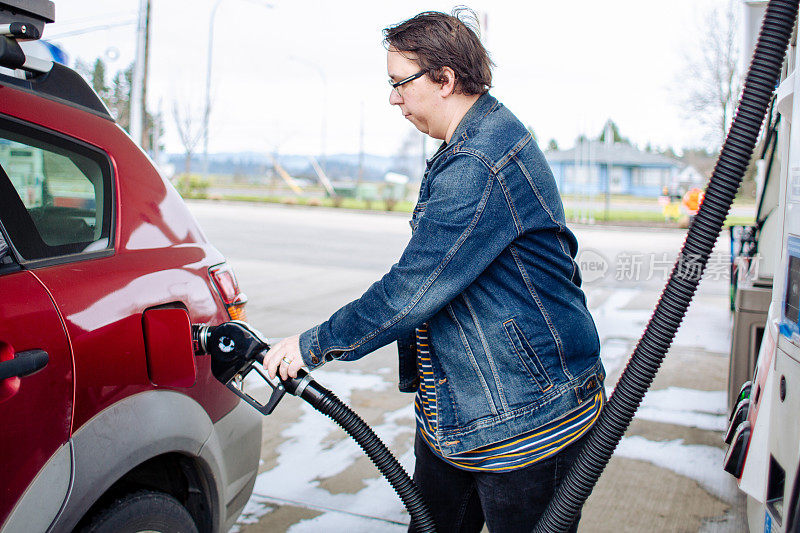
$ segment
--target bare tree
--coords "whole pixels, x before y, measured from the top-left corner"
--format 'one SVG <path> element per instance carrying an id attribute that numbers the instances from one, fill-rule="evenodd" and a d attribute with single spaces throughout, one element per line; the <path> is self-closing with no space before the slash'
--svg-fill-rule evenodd
<path id="1" fill-rule="evenodd" d="M 705 129 L 705 138 L 714 149 L 718 149 L 724 139 L 735 109 L 740 90 L 739 57 L 739 20 L 737 6 L 732 0 L 726 0 L 725 3 L 711 9 L 704 18 L 702 27 L 696 31 L 699 37 L 694 54 L 687 54 L 685 58 L 686 74 L 680 81 L 683 104 L 688 111 L 688 117 Z"/>
<path id="2" fill-rule="evenodd" d="M 180 139 L 185 151 L 184 174 L 189 175 L 191 170 L 191 157 L 201 138 L 203 133 L 202 124 L 198 124 L 196 117 L 192 112 L 189 105 L 185 105 L 182 111 L 177 101 L 173 101 L 173 114 Z"/>
<path id="3" fill-rule="evenodd" d="M 406 134 L 399 149 L 394 156 L 393 161 L 393 170 L 415 179 L 421 178 L 422 166 L 420 155 L 421 137 L 420 132 L 415 129 L 409 129 Z"/>

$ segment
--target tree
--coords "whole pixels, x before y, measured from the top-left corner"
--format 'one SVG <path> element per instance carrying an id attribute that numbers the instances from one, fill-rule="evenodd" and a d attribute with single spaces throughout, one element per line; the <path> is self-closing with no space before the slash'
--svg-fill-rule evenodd
<path id="1" fill-rule="evenodd" d="M 717 154 L 711 153 L 703 148 L 684 148 L 682 151 L 681 161 L 696 168 L 702 175 L 707 177 L 711 175 L 717 158 Z"/>
<path id="2" fill-rule="evenodd" d="M 553 138 L 548 142 L 547 149 L 549 151 L 555 151 L 559 150 L 558 144 L 556 140 Z"/>
<path id="3" fill-rule="evenodd" d="M 132 82 L 132 75 L 133 65 L 130 65 L 126 70 L 117 72 L 113 79 L 112 86 L 109 97 L 106 100 L 107 105 L 114 115 L 122 128 L 130 132 L 130 105 Z"/>
<path id="4" fill-rule="evenodd" d="M 415 129 L 408 129 L 406 134 L 399 149 L 394 156 L 392 163 L 392 170 L 410 177 L 412 176 L 416 177 L 420 176 L 423 169 L 424 162 L 421 157 L 420 151 L 422 135 Z"/>
<path id="5" fill-rule="evenodd" d="M 105 65 L 101 58 L 96 58 L 91 74 L 91 84 L 93 89 L 99 96 L 105 100 L 108 95 L 108 89 L 106 82 Z"/>
<path id="6" fill-rule="evenodd" d="M 187 175 L 191 173 L 191 157 L 198 143 L 202 137 L 203 130 L 188 105 L 181 109 L 177 101 L 173 101 L 173 114 L 180 139 L 185 151 L 184 173 Z"/>
<path id="7" fill-rule="evenodd" d="M 130 132 L 130 113 L 133 67 L 133 63 L 124 69 L 115 73 L 112 79 L 111 86 L 107 86 L 107 67 L 101 58 L 97 58 L 91 68 L 79 58 L 75 64 L 75 70 L 83 76 L 102 100 L 120 126 L 126 131 Z M 160 145 L 163 134 L 162 118 L 146 111 L 144 119 L 144 144 L 142 148 L 147 152 L 152 154 L 156 145 Z"/>
<path id="8" fill-rule="evenodd" d="M 77 58 L 74 64 L 73 69 L 83 77 L 87 82 L 91 82 L 91 76 L 92 70 L 89 65 L 79 58 Z"/>
<path id="9" fill-rule="evenodd" d="M 157 155 L 164 152 L 164 146 L 162 141 L 164 134 L 164 121 L 159 104 L 159 109 L 157 113 L 153 114 L 146 112 L 145 117 L 143 147 L 147 152 Z"/>
<path id="10" fill-rule="evenodd" d="M 609 119 L 597 139 L 602 142 L 605 142 L 606 138 L 606 131 L 609 127 L 612 132 L 613 143 L 620 143 L 630 145 L 632 144 L 630 140 L 622 136 L 617 125 L 613 120 Z"/>
<path id="11" fill-rule="evenodd" d="M 710 9 L 704 18 L 702 31 L 696 33 L 701 36 L 697 46 L 698 50 L 692 54 L 685 54 L 686 76 L 680 80 L 684 108 L 689 111 L 689 119 L 705 129 L 705 139 L 715 151 L 720 147 L 724 139 L 733 114 L 740 90 L 740 78 L 738 70 L 739 58 L 739 24 L 736 7 L 732 0 L 726 0 L 726 4 Z"/>

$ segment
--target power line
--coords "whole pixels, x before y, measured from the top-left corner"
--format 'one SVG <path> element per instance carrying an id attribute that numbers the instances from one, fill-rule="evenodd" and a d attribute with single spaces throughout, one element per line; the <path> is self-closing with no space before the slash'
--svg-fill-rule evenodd
<path id="1" fill-rule="evenodd" d="M 65 20 L 59 20 L 52 26 L 59 27 L 68 25 L 83 24 L 89 22 L 93 22 L 107 20 L 111 18 L 116 18 L 121 16 L 130 17 L 137 15 L 135 10 L 124 10 L 126 11 L 121 11 L 106 13 L 95 15 Z"/>
<path id="2" fill-rule="evenodd" d="M 77 30 L 70 31 L 46 37 L 47 40 L 63 39 L 63 38 L 90 33 L 96 31 L 101 31 L 123 26 L 133 25 L 137 23 L 137 20 L 133 19 L 132 20 L 102 25 L 94 26 Z"/>

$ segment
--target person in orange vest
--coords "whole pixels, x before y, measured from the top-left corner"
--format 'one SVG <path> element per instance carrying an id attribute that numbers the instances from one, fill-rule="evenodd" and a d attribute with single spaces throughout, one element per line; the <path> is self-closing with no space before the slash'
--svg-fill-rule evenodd
<path id="1" fill-rule="evenodd" d="M 694 217 L 697 213 L 704 199 L 704 192 L 700 188 L 694 187 L 686 192 L 682 199 L 682 203 L 689 213 L 690 217 Z"/>

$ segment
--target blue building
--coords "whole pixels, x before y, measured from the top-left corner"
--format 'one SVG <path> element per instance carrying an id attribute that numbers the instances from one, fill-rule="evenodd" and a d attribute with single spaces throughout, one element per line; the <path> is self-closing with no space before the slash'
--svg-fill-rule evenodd
<path id="1" fill-rule="evenodd" d="M 676 179 L 683 165 L 679 161 L 660 154 L 642 151 L 628 144 L 618 143 L 609 144 L 599 141 L 584 141 L 578 143 L 573 149 L 548 151 L 545 155 L 553 171 L 556 182 L 562 194 L 596 195 L 605 193 L 652 197 L 660 195 L 664 187 L 674 188 Z"/>

